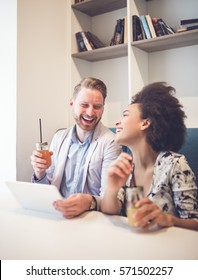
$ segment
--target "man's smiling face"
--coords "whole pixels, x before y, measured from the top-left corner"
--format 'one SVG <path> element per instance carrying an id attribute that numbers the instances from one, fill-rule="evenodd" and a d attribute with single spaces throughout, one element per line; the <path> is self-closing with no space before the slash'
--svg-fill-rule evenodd
<path id="1" fill-rule="evenodd" d="M 100 91 L 99 91 L 95 89 L 86 88 L 82 88 L 78 93 L 75 99 L 70 100 L 70 106 L 72 107 L 73 115 L 77 125 L 82 129 L 88 131 L 89 131 L 93 130 L 101 118 L 104 110 L 104 99 Z"/>

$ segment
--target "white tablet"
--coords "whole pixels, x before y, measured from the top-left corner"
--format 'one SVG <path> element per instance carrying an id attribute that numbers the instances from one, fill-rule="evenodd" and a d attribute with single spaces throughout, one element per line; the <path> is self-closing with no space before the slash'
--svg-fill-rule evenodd
<path id="1" fill-rule="evenodd" d="M 10 182 L 6 181 L 8 182 L 5 182 L 9 189 L 11 191 L 15 198 L 23 208 L 31 210 L 41 211 L 54 214 L 60 214 L 60 212 L 54 209 L 53 204 L 54 201 L 58 200 L 63 198 L 56 187 L 54 185 L 50 185 L 33 183 L 16 181 Z"/>

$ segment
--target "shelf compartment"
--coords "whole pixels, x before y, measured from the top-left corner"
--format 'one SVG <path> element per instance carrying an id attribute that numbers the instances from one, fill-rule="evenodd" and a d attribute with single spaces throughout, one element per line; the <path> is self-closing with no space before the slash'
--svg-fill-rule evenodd
<path id="1" fill-rule="evenodd" d="M 89 61 L 91 62 L 98 61 L 115 58 L 126 56 L 128 55 L 128 48 L 127 44 L 119 44 L 121 45 L 110 46 L 102 48 L 96 49 L 89 51 L 80 52 L 72 54 L 72 58 L 73 57 Z"/>
<path id="2" fill-rule="evenodd" d="M 95 0 L 85 0 L 87 1 L 76 3 L 78 4 L 74 4 L 71 6 L 72 8 L 82 12 L 90 16 L 94 16 L 105 13 L 113 11 L 118 9 L 125 8 L 127 5 L 127 0 L 99 0 L 101 1 Z"/>
<path id="3" fill-rule="evenodd" d="M 132 41 L 131 45 L 147 52 L 152 52 L 165 50 L 182 47 L 194 45 L 198 45 L 198 30 L 190 30 L 192 31 L 188 31 L 180 33 L 176 33 L 171 35 L 167 35 L 155 38 L 142 40 L 133 42 Z"/>

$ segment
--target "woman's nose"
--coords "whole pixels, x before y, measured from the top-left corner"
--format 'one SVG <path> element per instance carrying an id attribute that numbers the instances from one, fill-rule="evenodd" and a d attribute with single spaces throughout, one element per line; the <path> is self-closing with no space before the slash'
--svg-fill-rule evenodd
<path id="1" fill-rule="evenodd" d="M 116 121 L 115 126 L 118 126 L 120 124 L 120 120 L 118 121 Z"/>

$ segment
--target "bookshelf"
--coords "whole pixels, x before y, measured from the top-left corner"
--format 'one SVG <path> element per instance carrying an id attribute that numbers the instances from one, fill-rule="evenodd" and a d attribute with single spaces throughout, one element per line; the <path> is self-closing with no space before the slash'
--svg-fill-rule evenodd
<path id="1" fill-rule="evenodd" d="M 151 39 L 147 39 L 133 42 L 132 41 L 131 45 L 147 52 L 153 52 L 183 47 L 188 46 L 197 45 L 198 43 L 198 30 L 193 30 L 181 33 L 177 33 L 170 35 L 166 35 L 164 36 Z"/>
<path id="2" fill-rule="evenodd" d="M 121 115 L 122 109 L 128 103 L 129 99 L 128 90 L 129 92 L 128 81 L 129 77 L 128 73 L 128 49 L 130 44 L 122 44 L 110 46 L 110 42 L 113 35 L 117 19 L 124 18 L 127 14 L 127 0 L 93 0 L 91 1 L 86 1 L 75 4 L 73 0 L 70 7 L 71 13 L 71 62 L 71 90 L 80 79 L 84 76 L 93 76 L 99 78 L 104 81 L 107 86 L 108 92 L 105 107 L 105 111 L 103 115 L 103 124 L 113 127 L 117 117 Z M 101 48 L 90 51 L 78 52 L 77 44 L 75 37 L 75 33 L 81 31 L 90 31 L 94 34 L 99 37 L 106 47 Z M 122 76 L 123 85 L 118 82 Z"/>
<path id="3" fill-rule="evenodd" d="M 71 31 L 70 67 L 71 71 L 71 92 L 74 85 L 84 76 L 95 76 L 103 80 L 107 85 L 108 91 L 108 95 L 104 117 L 104 123 L 109 126 L 112 126 L 121 113 L 124 106 L 129 103 L 132 94 L 136 93 L 142 86 L 150 82 L 161 80 L 166 81 L 175 87 L 179 93 L 178 97 L 185 98 L 198 97 L 198 86 L 196 82 L 197 56 L 193 55 L 198 52 L 198 30 L 194 30 L 176 34 L 167 35 L 160 37 L 133 42 L 132 39 L 132 15 L 141 15 L 149 14 L 153 17 L 163 18 L 165 22 L 175 29 L 179 27 L 180 19 L 197 18 L 198 1 L 191 0 L 187 1 L 183 0 L 148 0 L 86 0 L 75 5 L 73 1 L 69 1 L 71 14 L 70 19 L 72 23 L 70 27 Z M 79 31 L 87 31 L 88 29 L 99 37 L 104 42 L 106 47 L 90 51 L 78 52 L 75 37 L 75 33 Z M 114 46 L 109 46 L 110 41 L 114 31 L 116 19 L 122 18 L 127 15 L 127 43 Z M 190 91 L 187 84 L 191 84 Z"/>
<path id="4" fill-rule="evenodd" d="M 96 49 L 91 51 L 87 51 L 74 53 L 73 52 L 72 57 L 76 57 L 77 58 L 82 59 L 93 62 L 96 61 L 104 60 L 108 59 L 117 58 L 125 56 L 127 56 L 127 44 L 121 44 L 119 45 L 109 46 L 102 48 Z"/>
<path id="5" fill-rule="evenodd" d="M 85 0 L 87 1 L 76 3 L 78 4 L 72 4 L 72 8 L 82 12 L 88 15 L 89 16 L 94 16 L 109 12 L 123 8 L 127 6 L 127 0 L 99 0 L 101 1 L 95 0 Z"/>

